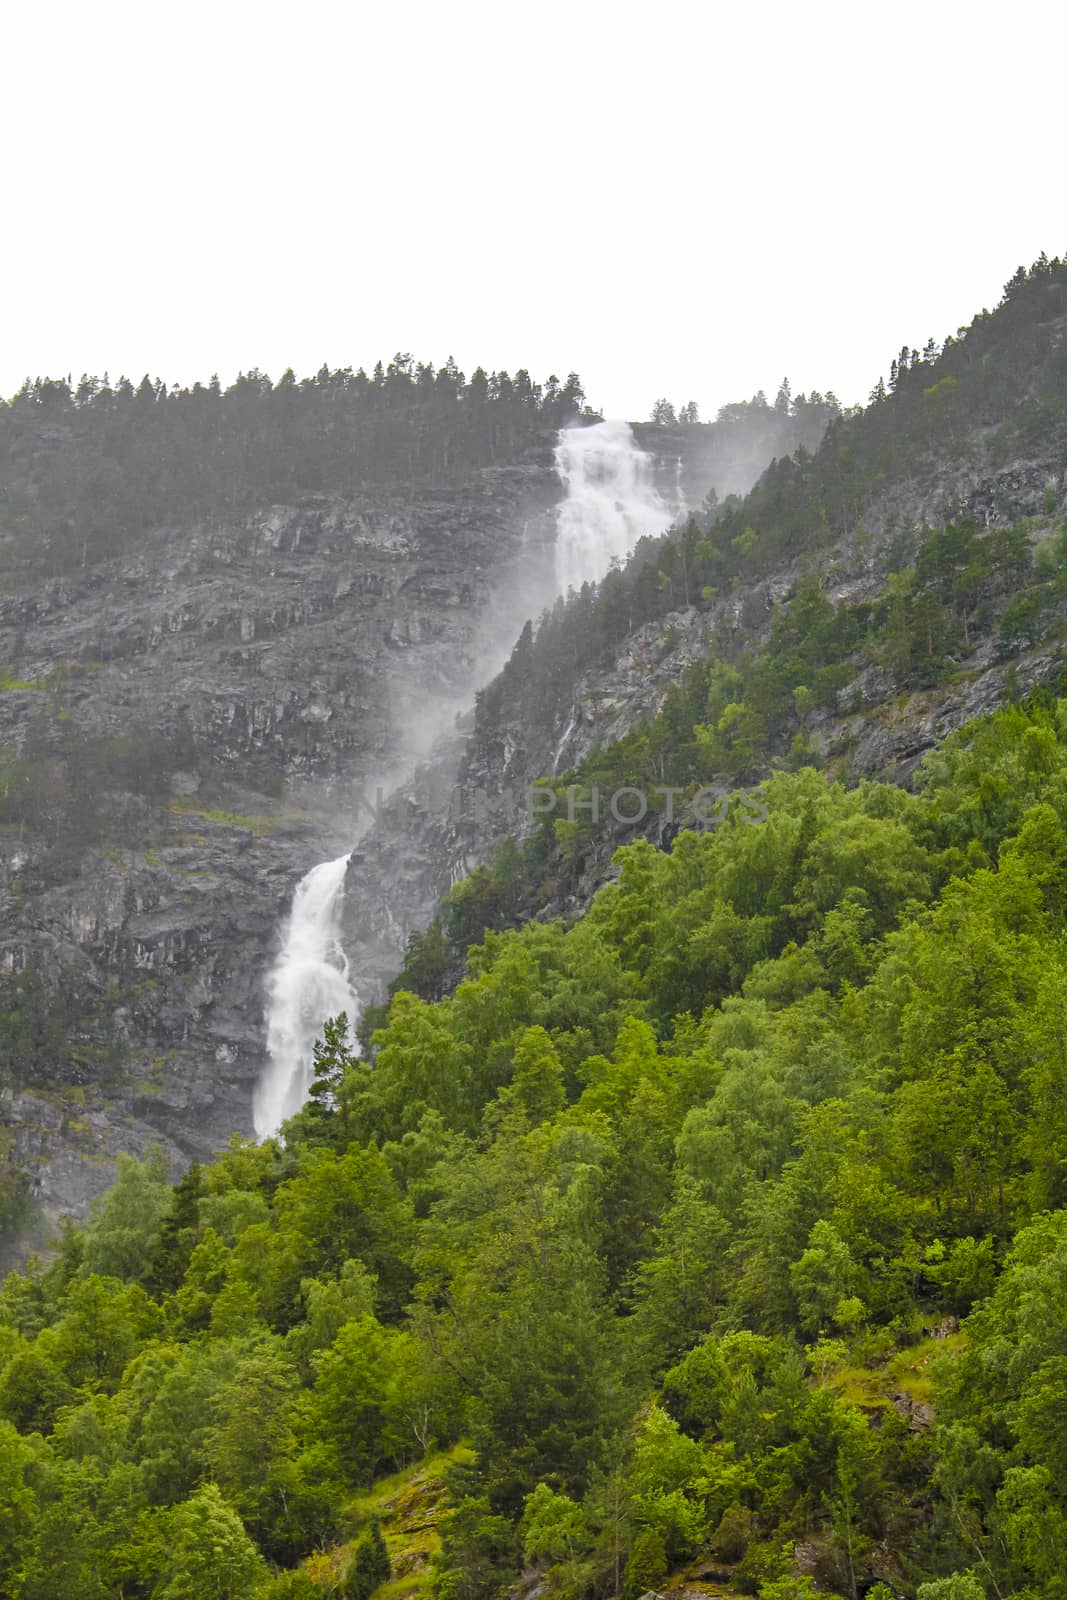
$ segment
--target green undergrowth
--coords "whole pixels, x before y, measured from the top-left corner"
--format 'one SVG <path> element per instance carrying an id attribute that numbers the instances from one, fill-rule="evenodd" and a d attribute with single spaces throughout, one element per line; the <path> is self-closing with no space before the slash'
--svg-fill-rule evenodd
<path id="1" fill-rule="evenodd" d="M 485 935 L 447 1000 L 396 994 L 370 1056 L 354 1056 L 339 1021 L 325 1025 L 308 1102 L 279 1139 L 235 1144 L 171 1188 L 163 1156 L 121 1160 L 118 1183 L 54 1256 L 0 1289 L 0 1490 L 15 1508 L 2 1600 L 151 1600 L 228 1591 L 234 1600 L 367 1600 L 374 1587 L 441 1600 L 503 1600 L 523 1573 L 542 1576 L 549 1600 L 638 1600 L 700 1564 L 761 1600 L 794 1600 L 816 1591 L 855 1600 L 858 1584 L 888 1577 L 904 1600 L 940 1600 L 925 1583 L 967 1573 L 977 1541 L 1001 1593 L 1064 1600 L 1053 1580 L 1067 1533 L 1061 1437 L 1067 1316 L 1067 1056 L 1067 703 L 1043 695 L 952 735 L 925 761 L 915 793 L 871 781 L 849 791 L 810 768 L 768 779 L 760 823 L 732 811 L 714 832 L 682 832 L 666 852 L 640 840 L 618 853 L 618 874 L 580 919 Z M 22 983 L 11 991 L 3 1059 L 49 1050 L 54 995 Z"/>
<path id="2" fill-rule="evenodd" d="M 844 1403 L 869 1412 L 884 1411 L 893 1405 L 907 1412 L 909 1403 L 923 1405 L 931 1403 L 935 1394 L 934 1362 L 949 1361 L 966 1347 L 966 1336 L 955 1330 L 896 1348 L 880 1361 L 865 1363 L 853 1359 L 851 1353 L 840 1365 L 832 1365 L 822 1380 L 826 1388 Z"/>
<path id="3" fill-rule="evenodd" d="M 257 837 L 271 836 L 282 831 L 286 826 L 304 819 L 306 815 L 303 811 L 288 809 L 273 813 L 242 814 L 222 809 L 199 808 L 185 805 L 179 802 L 172 802 L 167 809 L 176 816 L 200 818 L 223 827 L 240 829 L 250 832 Z"/>
<path id="4" fill-rule="evenodd" d="M 359 1529 L 377 1521 L 386 1540 L 393 1576 L 374 1592 L 380 1597 L 396 1600 L 430 1591 L 434 1576 L 434 1562 L 441 1549 L 440 1524 L 450 1509 L 446 1477 L 451 1467 L 472 1465 L 476 1458 L 474 1451 L 460 1442 L 449 1450 L 436 1452 L 418 1463 L 377 1482 L 369 1492 L 353 1501 L 349 1512 Z"/>

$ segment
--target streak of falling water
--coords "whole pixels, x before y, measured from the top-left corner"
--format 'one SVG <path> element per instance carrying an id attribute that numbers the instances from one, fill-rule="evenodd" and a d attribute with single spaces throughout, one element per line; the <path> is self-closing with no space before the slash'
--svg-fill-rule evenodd
<path id="1" fill-rule="evenodd" d="M 316 866 L 297 884 L 278 955 L 267 980 L 267 1061 L 254 1095 L 253 1122 L 258 1138 L 270 1136 L 303 1105 L 313 1077 L 313 1047 L 325 1020 L 345 1011 L 352 1029 L 359 1017 L 359 995 L 349 981 L 348 963 L 339 939 L 340 909 L 348 856 Z M 609 421 L 560 430 L 554 460 L 565 491 L 558 513 L 554 566 L 558 593 L 603 578 L 615 560 L 623 560 L 640 537 L 662 533 L 680 508 L 667 506 L 655 487 L 650 458 L 638 448 L 628 423 Z M 485 633 L 469 687 L 470 698 L 506 659 L 499 611 L 482 619 Z M 523 594 L 514 614 L 536 615 L 548 597 L 542 592 Z M 574 714 L 559 743 L 553 765 L 558 765 L 577 722 Z M 440 726 L 440 717 L 429 716 L 428 725 Z M 506 648 L 522 624 L 517 620 Z"/>
<path id="2" fill-rule="evenodd" d="M 577 724 L 577 712 L 572 710 L 568 723 L 558 743 L 552 760 L 551 775 L 555 776 L 558 772 L 560 760 Z"/>
<path id="3" fill-rule="evenodd" d="M 655 487 L 650 457 L 637 447 L 630 425 L 621 421 L 605 421 L 594 425 L 561 430 L 555 453 L 556 466 L 566 493 L 559 508 L 556 553 L 557 584 L 560 592 L 602 579 L 614 560 L 622 560 L 642 536 L 662 533 L 671 521 L 671 512 Z"/>
<path id="4" fill-rule="evenodd" d="M 298 884 L 283 935 L 282 947 L 268 980 L 267 1064 L 256 1087 L 253 1104 L 253 1125 L 258 1138 L 272 1136 L 304 1103 L 313 1078 L 313 1047 L 325 1021 L 344 1011 L 353 1026 L 358 1018 L 358 995 L 349 982 L 349 966 L 339 940 L 339 915 L 348 854 L 313 867 Z"/>

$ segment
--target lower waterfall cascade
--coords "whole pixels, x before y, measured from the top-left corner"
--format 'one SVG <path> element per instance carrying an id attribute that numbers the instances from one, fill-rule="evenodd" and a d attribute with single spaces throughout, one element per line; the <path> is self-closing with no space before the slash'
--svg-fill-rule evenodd
<path id="1" fill-rule="evenodd" d="M 306 1098 L 313 1077 L 313 1047 L 326 1020 L 345 1012 L 352 1030 L 358 1018 L 359 998 L 349 982 L 348 963 L 339 940 L 339 906 L 349 859 L 348 854 L 315 866 L 302 878 L 295 891 L 280 950 L 268 980 L 267 1064 L 257 1084 L 253 1102 L 253 1127 L 259 1139 L 276 1134 L 284 1121 L 298 1111 Z"/>

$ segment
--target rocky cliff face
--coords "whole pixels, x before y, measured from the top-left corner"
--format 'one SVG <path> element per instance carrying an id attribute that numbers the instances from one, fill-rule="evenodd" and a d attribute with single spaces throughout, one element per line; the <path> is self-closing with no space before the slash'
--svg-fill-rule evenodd
<path id="1" fill-rule="evenodd" d="M 409 932 L 426 925 L 447 889 L 488 859 L 501 836 L 529 831 L 528 786 L 540 777 L 565 773 L 598 748 L 606 748 L 661 708 L 666 692 L 690 664 L 711 654 L 730 659 L 759 648 L 768 638 L 773 607 L 789 600 L 812 562 L 785 561 L 779 570 L 704 607 L 688 606 L 632 632 L 618 651 L 573 681 L 535 724 L 507 699 L 492 714 L 470 719 L 400 791 L 351 859 L 346 896 L 346 945 L 352 964 L 369 978 L 365 999 L 380 1000 L 400 964 Z M 893 544 L 904 535 L 971 516 L 990 531 L 1028 517 L 1034 546 L 1051 536 L 1064 518 L 1067 474 L 1061 456 L 1022 458 L 1005 466 L 991 464 L 978 441 L 966 461 L 931 458 L 858 510 L 853 533 L 822 554 L 820 566 L 828 599 L 852 605 L 883 590 Z M 809 733 L 820 756 L 849 780 L 870 776 L 908 784 L 924 754 L 951 731 L 1060 673 L 1063 647 L 1051 641 L 1006 658 L 997 648 L 991 624 L 969 657 L 964 678 L 921 692 L 899 693 L 890 673 L 857 665 L 853 679 L 839 692 L 837 710 L 815 712 Z M 609 868 L 611 854 L 637 830 L 606 826 L 570 900 L 542 908 L 551 914 L 582 909 Z M 1012 596 L 1004 591 L 995 598 L 993 623 Z"/>
<path id="2" fill-rule="evenodd" d="M 157 530 L 131 560 L 94 567 L 0 600 L 0 662 L 18 662 L 0 687 L 0 744 L 9 753 L 62 751 L 73 730 L 97 752 L 126 752 L 131 730 L 166 771 L 141 773 L 133 787 L 120 773 L 104 774 L 103 822 L 78 839 L 76 795 L 67 832 L 36 829 L 33 817 L 0 828 L 0 974 L 38 973 L 55 1002 L 71 1000 L 73 1049 L 7 1091 L 2 1111 L 45 1213 L 79 1212 L 112 1175 L 114 1153 L 161 1141 L 178 1166 L 250 1130 L 250 1098 L 263 1053 L 263 980 L 294 885 L 311 864 L 352 844 L 359 811 L 357 796 L 405 769 L 430 729 L 447 723 L 467 694 L 480 657 L 518 626 L 517 596 L 549 585 L 557 481 L 547 452 L 511 468 L 484 471 L 463 491 L 404 497 L 370 492 L 353 501 L 311 497 L 236 521 Z"/>
<path id="3" fill-rule="evenodd" d="M 532 778 L 565 770 L 654 711 L 687 663 L 712 650 L 734 651 L 765 638 L 772 603 L 789 595 L 802 573 L 795 562 L 708 607 L 683 609 L 634 633 L 531 723 L 505 702 L 491 717 L 473 715 L 470 690 L 506 653 L 526 615 L 552 598 L 557 481 L 549 447 L 512 466 L 482 471 L 463 489 L 406 496 L 371 490 L 354 500 L 312 495 L 238 519 L 156 530 L 130 559 L 94 566 L 0 600 L 0 747 L 9 752 L 63 750 L 72 729 L 101 751 L 136 749 L 158 768 L 135 781 L 119 771 L 103 784 L 103 819 L 83 840 L 25 823 L 0 825 L 0 979 L 36 972 L 66 1011 L 69 1047 L 4 1091 L 1 1110 L 45 1218 L 80 1212 L 113 1175 L 115 1154 L 161 1142 L 177 1167 L 251 1130 L 251 1093 L 264 1061 L 264 982 L 295 885 L 311 866 L 352 846 L 369 816 L 357 797 L 394 787 L 378 821 L 359 838 L 348 870 L 343 939 L 363 1002 L 378 1000 L 401 963 L 408 934 L 427 923 L 441 895 L 522 822 L 522 793 Z M 1063 499 L 1062 464 L 1030 458 L 995 470 L 977 454 L 962 465 L 933 462 L 863 510 L 864 538 L 844 538 L 826 559 L 835 598 L 875 591 L 884 578 L 887 547 L 897 532 L 972 509 L 991 527 Z M 812 732 L 845 772 L 907 775 L 937 736 L 1001 699 L 1005 666 L 987 653 L 969 679 L 903 707 L 890 685 L 868 674 Z M 664 501 L 699 503 L 711 488 L 731 487 L 703 429 L 642 430 Z M 1032 651 L 1017 663 L 1022 687 L 1049 672 L 1052 652 Z M 600 857 L 587 863 L 577 897 L 589 896 L 617 840 L 606 835 Z"/>
<path id="4" fill-rule="evenodd" d="M 660 709 L 667 687 L 694 661 L 715 654 L 731 659 L 766 642 L 773 606 L 787 603 L 814 564 L 809 560 L 785 562 L 779 570 L 700 609 L 690 606 L 635 631 L 612 659 L 580 677 L 540 727 L 531 729 L 508 707 L 495 721 L 483 720 L 467 756 L 468 783 L 482 790 L 500 772 L 505 790 L 517 791 L 541 774 L 563 772 L 581 762 L 594 748 L 610 745 Z M 1067 472 L 1060 457 L 1034 457 L 993 468 L 979 457 L 966 464 L 928 462 L 925 470 L 878 495 L 857 517 L 854 533 L 822 553 L 818 565 L 827 599 L 837 606 L 872 600 L 883 590 L 894 544 L 901 538 L 972 516 L 988 531 L 1031 518 L 1030 539 L 1036 548 L 1062 523 Z M 844 772 L 852 779 L 870 776 L 907 783 L 924 753 L 954 728 L 1004 702 L 1000 687 L 1010 665 L 1016 669 L 1016 693 L 1042 681 L 1057 652 L 1050 644 L 1005 660 L 996 650 L 994 622 L 1012 595 L 1006 590 L 996 597 L 991 618 L 968 661 L 968 681 L 915 695 L 899 696 L 890 673 L 867 669 L 839 691 L 839 712 L 817 712 L 813 718 L 816 747 L 824 758 L 840 755 Z"/>
<path id="5" fill-rule="evenodd" d="M 93 788 L 67 795 L 63 818 L 49 829 L 34 816 L 0 825 L 0 980 L 39 975 L 51 1009 L 62 1008 L 70 1048 L 15 1061 L 14 1082 L 0 1091 L 0 1113 L 45 1219 L 80 1213 L 113 1176 L 115 1154 L 161 1143 L 177 1169 L 251 1129 L 251 1093 L 264 1061 L 264 985 L 295 884 L 311 866 L 350 847 L 369 819 L 378 787 L 387 791 L 438 744 L 431 782 L 447 788 L 464 744 L 473 689 L 506 656 L 524 620 L 555 599 L 553 548 L 559 484 L 548 443 L 519 463 L 480 471 L 464 488 L 406 494 L 369 489 L 356 499 L 311 495 L 239 518 L 155 529 L 131 557 L 95 564 L 0 599 L 0 756 L 56 762 L 57 781 Z M 355 941 L 359 987 L 373 995 L 393 973 L 407 933 L 457 864 L 414 856 L 418 892 L 394 896 L 389 876 L 350 889 L 346 915 L 358 929 L 388 928 L 381 951 L 371 958 L 363 932 Z M 704 496 L 716 471 L 705 430 L 647 430 L 658 485 L 669 506 L 683 480 L 687 496 Z M 394 801 L 401 815 L 417 804 L 409 781 Z"/>

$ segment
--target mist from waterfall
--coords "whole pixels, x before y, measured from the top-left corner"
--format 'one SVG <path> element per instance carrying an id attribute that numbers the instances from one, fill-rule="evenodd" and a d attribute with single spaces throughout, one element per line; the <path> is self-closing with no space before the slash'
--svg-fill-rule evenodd
<path id="1" fill-rule="evenodd" d="M 672 519 L 672 512 L 656 490 L 651 458 L 637 446 L 628 423 L 612 419 L 589 426 L 561 430 L 555 451 L 555 464 L 566 493 L 559 510 L 556 550 L 557 587 L 562 594 L 604 577 L 614 560 L 622 561 L 641 537 L 662 533 Z"/>
<path id="2" fill-rule="evenodd" d="M 487 608 L 465 698 L 424 695 L 420 717 L 405 716 L 409 771 L 428 755 L 434 738 L 502 667 L 527 616 L 536 616 L 560 594 L 603 578 L 615 560 L 623 560 L 640 537 L 662 533 L 678 510 L 663 501 L 655 486 L 651 458 L 637 447 L 630 425 L 620 420 L 560 430 L 554 461 L 565 492 L 557 513 L 554 571 L 528 569 L 526 591 L 499 592 Z M 267 1061 L 253 1096 L 253 1124 L 257 1138 L 271 1137 L 304 1104 L 313 1076 L 313 1048 L 326 1020 L 345 1011 L 354 1038 L 360 1001 L 339 939 L 340 917 L 348 855 L 315 866 L 297 885 L 277 956 L 267 980 Z M 552 763 L 557 767 L 578 718 L 573 711 Z M 352 819 L 352 843 L 365 826 Z M 396 782 L 405 774 L 394 768 Z"/>

